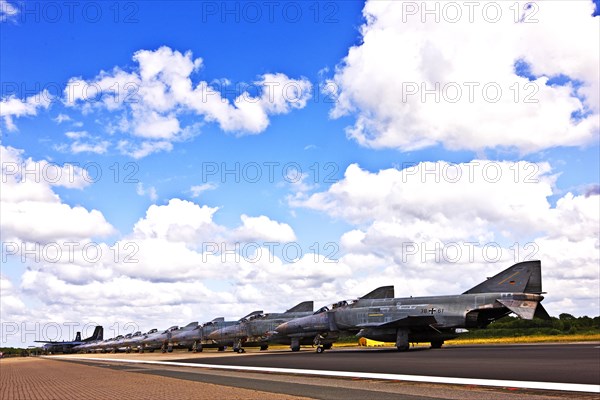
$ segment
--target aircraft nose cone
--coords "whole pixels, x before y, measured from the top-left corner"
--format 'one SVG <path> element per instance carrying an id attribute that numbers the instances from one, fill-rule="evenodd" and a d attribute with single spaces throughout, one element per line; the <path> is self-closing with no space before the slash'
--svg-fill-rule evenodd
<path id="1" fill-rule="evenodd" d="M 283 323 L 276 327 L 275 330 L 276 332 L 282 334 L 286 334 L 289 332 L 290 328 L 290 327 L 289 323 L 285 322 L 287 323 Z"/>

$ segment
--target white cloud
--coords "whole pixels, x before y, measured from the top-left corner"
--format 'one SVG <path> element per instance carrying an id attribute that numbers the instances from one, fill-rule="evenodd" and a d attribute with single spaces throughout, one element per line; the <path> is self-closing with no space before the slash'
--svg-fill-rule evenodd
<path id="1" fill-rule="evenodd" d="M 259 134 L 268 127 L 270 115 L 285 114 L 304 107 L 311 95 L 311 84 L 306 78 L 292 79 L 281 73 L 264 74 L 248 88 L 240 86 L 235 99 L 231 101 L 224 97 L 206 81 L 192 82 L 191 76 L 202 67 L 203 59 L 193 58 L 191 52 L 182 53 L 164 46 L 154 51 L 146 50 L 137 51 L 133 57 L 138 67 L 131 72 L 126 72 L 116 66 L 111 72 L 103 71 L 93 79 L 85 80 L 80 77 L 72 78 L 64 91 L 64 101 L 67 106 L 82 108 L 84 112 L 100 108 L 110 111 L 124 112 L 124 118 L 115 126 L 111 125 L 111 130 L 125 132 L 145 140 L 138 150 L 126 152 L 139 159 L 158 150 L 171 150 L 166 148 L 171 142 L 184 140 L 195 134 L 196 128 L 182 125 L 181 115 L 190 114 L 202 117 L 206 121 L 218 123 L 222 130 L 239 134 Z M 250 94 L 251 88 L 256 89 L 257 94 Z"/>
<path id="2" fill-rule="evenodd" d="M 549 292 L 551 313 L 569 312 L 594 314 L 597 307 L 599 249 L 600 196 L 566 194 L 552 207 L 547 198 L 554 194 L 554 177 L 548 164 L 474 161 L 456 165 L 440 161 L 436 163 L 425 162 L 399 170 L 389 169 L 371 173 L 353 164 L 347 168 L 344 178 L 327 190 L 304 198 L 292 200 L 291 205 L 319 210 L 335 218 L 340 218 L 356 226 L 341 237 L 342 254 L 341 262 L 352 267 L 353 274 L 390 278 L 396 285 L 397 295 L 426 295 L 459 293 L 476 284 L 481 278 L 526 258 L 542 259 L 545 289 Z M 575 305 L 567 311 L 552 307 L 569 297 Z M 575 295 L 559 288 L 566 282 L 580 287 Z"/>
<path id="3" fill-rule="evenodd" d="M 203 192 L 216 189 L 217 185 L 213 183 L 208 182 L 200 185 L 195 185 L 190 188 L 191 194 L 192 192 L 192 197 L 195 198 L 199 197 Z"/>
<path id="4" fill-rule="evenodd" d="M 54 240 L 70 238 L 81 239 L 99 236 L 105 236 L 113 232 L 113 228 L 104 218 L 101 212 L 94 210 L 90 211 L 80 206 L 72 207 L 63 203 L 58 195 L 52 190 L 52 186 L 61 186 L 69 188 L 82 188 L 89 185 L 91 181 L 82 168 L 67 164 L 60 166 L 46 162 L 23 158 L 22 151 L 11 147 L 0 146 L 2 163 L 1 202 L 2 237 L 4 241 L 13 240 L 28 242 L 49 242 Z"/>
<path id="5" fill-rule="evenodd" d="M 37 115 L 38 109 L 42 108 L 47 109 L 52 101 L 53 97 L 46 89 L 38 94 L 30 96 L 24 100 L 19 99 L 14 96 L 10 96 L 1 100 L 0 103 L 0 117 L 3 118 L 6 128 L 10 131 L 15 131 L 17 128 L 13 120 L 14 117 L 30 116 Z"/>
<path id="6" fill-rule="evenodd" d="M 145 188 L 142 182 L 138 182 L 136 186 L 136 192 L 139 196 L 143 196 L 148 195 L 149 197 L 153 202 L 157 200 L 158 198 L 157 192 L 155 187 L 151 186 L 147 188 Z"/>
<path id="7" fill-rule="evenodd" d="M 14 21 L 19 13 L 19 9 L 8 1 L 6 0 L 0 0 L 0 22 L 13 21 Z"/>
<path id="8" fill-rule="evenodd" d="M 69 131 L 64 134 L 69 138 L 75 140 L 84 138 L 89 137 L 89 135 L 87 131 Z"/>
<path id="9" fill-rule="evenodd" d="M 339 98 L 330 115 L 335 118 L 345 115 L 354 115 L 357 121 L 347 131 L 348 136 L 364 146 L 376 148 L 395 148 L 406 151 L 441 144 L 447 148 L 476 150 L 507 147 L 525 153 L 558 146 L 581 146 L 597 142 L 599 127 L 599 59 L 596 52 L 600 46 L 598 17 L 593 18 L 594 3 L 590 1 L 569 2 L 565 1 L 537 2 L 526 13 L 537 23 L 515 23 L 514 9 L 523 9 L 529 2 L 488 2 L 494 12 L 489 11 L 488 5 L 479 3 L 471 12 L 466 4 L 456 3 L 448 10 L 445 2 L 425 3 L 389 1 L 367 1 L 363 11 L 367 23 L 361 27 L 362 43 L 351 48 L 327 88 L 337 88 Z M 515 63 L 526 62 L 537 79 L 531 82 L 515 73 Z M 581 83 L 580 87 L 570 83 L 563 86 L 547 85 L 548 79 L 561 74 Z M 486 101 L 496 96 L 495 91 L 498 86 L 503 92 L 498 102 Z M 457 6 L 462 15 L 458 22 L 450 22 Z M 423 14 L 426 7 L 432 11 L 436 6 L 440 17 L 436 23 L 435 13 Z M 498 7 L 501 14 L 499 21 L 490 23 Z M 585 115 L 582 119 L 572 118 L 573 112 Z"/>
<path id="10" fill-rule="evenodd" d="M 121 154 L 130 156 L 136 159 L 140 159 L 145 157 L 151 154 L 162 151 L 170 152 L 173 148 L 173 144 L 168 141 L 144 141 L 138 144 L 130 141 L 124 140 L 118 141 L 117 148 L 121 153 Z"/>
<path id="11" fill-rule="evenodd" d="M 241 218 L 243 225 L 235 230 L 234 237 L 238 240 L 250 242 L 257 241 L 266 241 L 282 243 L 297 240 L 293 230 L 288 224 L 282 223 L 272 220 L 266 216 L 262 215 L 258 217 L 251 217 L 246 215 L 242 215 Z"/>
<path id="12" fill-rule="evenodd" d="M 213 223 L 213 215 L 219 209 L 209 207 L 205 205 L 200 207 L 193 203 L 185 200 L 175 199 L 170 199 L 167 205 L 153 205 L 148 208 L 145 218 L 140 219 L 133 227 L 133 236 L 143 238 L 157 238 L 175 242 L 183 242 L 192 244 L 206 240 L 213 240 L 222 229 L 222 228 Z"/>
<path id="13" fill-rule="evenodd" d="M 22 275 L 20 292 L 39 303 L 34 309 L 20 306 L 18 301 L 7 295 L 7 300 L 18 305 L 2 316 L 7 320 L 15 320 L 18 312 L 25 320 L 44 322 L 49 314 L 54 321 L 80 321 L 83 316 L 88 320 L 104 324 L 106 330 L 117 322 L 135 322 L 143 330 L 200 319 L 208 320 L 220 315 L 230 318 L 240 317 L 249 310 L 265 306 L 266 311 L 282 311 L 301 301 L 314 299 L 328 301 L 339 297 L 343 280 L 351 274 L 349 267 L 341 263 L 331 263 L 322 255 L 307 253 L 293 260 L 284 259 L 271 253 L 268 248 L 255 246 L 241 254 L 220 254 L 235 248 L 233 242 L 243 230 L 255 237 L 267 238 L 274 235 L 291 239 L 295 237 L 289 226 L 264 217 L 242 217 L 243 225 L 230 231 L 212 221 L 217 209 L 178 199 L 171 199 L 166 205 L 149 207 L 145 216 L 134 225 L 132 232 L 111 246 L 104 243 L 95 243 L 102 256 L 93 261 L 77 250 L 72 260 L 65 257 L 56 262 L 35 262 L 28 256 L 26 270 Z M 219 281 L 218 290 L 210 287 Z M 216 249 L 205 244 L 224 246 Z M 77 249 L 85 245 L 82 241 Z"/>
<path id="14" fill-rule="evenodd" d="M 68 115 L 60 113 L 57 117 L 53 119 L 57 124 L 62 124 L 62 122 L 68 121 L 72 121 L 72 120 Z"/>

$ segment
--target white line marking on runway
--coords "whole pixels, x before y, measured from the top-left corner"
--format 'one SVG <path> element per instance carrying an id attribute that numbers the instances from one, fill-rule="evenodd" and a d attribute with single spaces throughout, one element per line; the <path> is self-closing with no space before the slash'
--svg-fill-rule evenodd
<path id="1" fill-rule="evenodd" d="M 124 363 L 188 367 L 247 371 L 319 376 L 355 378 L 389 380 L 464 385 L 470 385 L 532 389 L 600 393 L 600 385 L 527 381 L 478 379 L 472 378 L 444 377 L 415 375 L 354 372 L 300 369 L 265 367 L 259 367 L 190 363 L 162 361 L 113 359 L 97 358 L 75 358 L 67 356 L 50 356 L 49 359 L 66 359 L 74 361 L 83 360 L 87 361 Z"/>

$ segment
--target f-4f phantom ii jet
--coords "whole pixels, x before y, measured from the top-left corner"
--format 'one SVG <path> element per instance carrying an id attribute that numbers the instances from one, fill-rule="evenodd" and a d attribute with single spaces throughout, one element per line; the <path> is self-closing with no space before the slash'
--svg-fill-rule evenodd
<path id="1" fill-rule="evenodd" d="M 211 333 L 215 331 L 238 323 L 238 321 L 225 321 L 225 318 L 219 317 L 198 326 L 191 330 L 183 331 L 175 333 L 172 335 L 168 345 L 172 348 L 186 348 L 190 351 L 198 352 L 202 352 L 204 348 L 218 348 L 219 351 L 223 351 L 226 346 L 208 339 L 207 336 Z M 261 311 L 257 313 L 263 313 Z"/>
<path id="2" fill-rule="evenodd" d="M 34 341 L 37 343 L 45 343 L 42 347 L 45 353 L 57 353 L 55 352 L 69 353 L 75 350 L 76 347 L 95 341 L 103 339 L 103 326 L 96 326 L 94 331 L 91 337 L 81 340 L 81 332 L 77 332 L 74 341 L 62 341 L 58 342 L 54 341 Z"/>
<path id="3" fill-rule="evenodd" d="M 208 339 L 212 340 L 221 345 L 232 345 L 234 351 L 241 353 L 245 351 L 243 346 L 247 346 L 260 347 L 261 350 L 266 350 L 270 341 L 270 335 L 274 330 L 278 326 L 283 322 L 296 318 L 313 315 L 313 301 L 307 301 L 299 304 L 283 313 L 275 313 L 263 314 L 262 311 L 254 312 L 246 317 L 241 319 L 237 324 L 217 330 L 207 335 Z"/>
<path id="4" fill-rule="evenodd" d="M 399 351 L 409 350 L 409 343 L 430 342 L 432 348 L 440 348 L 446 340 L 456 338 L 463 328 L 484 328 L 493 321 L 511 313 L 528 320 L 538 317 L 548 319 L 549 315 L 540 303 L 542 299 L 541 261 L 528 261 L 516 264 L 459 295 L 399 298 L 394 298 L 393 286 L 382 287 L 357 300 L 337 302 L 332 308 L 324 307 L 312 315 L 285 322 L 276 328 L 274 338 L 284 336 L 291 340 L 291 350 L 298 351 L 302 340 L 313 337 L 319 353 L 330 346 L 340 332 L 353 333 L 359 337 L 395 343 Z"/>
<path id="5" fill-rule="evenodd" d="M 144 350 L 148 350 L 152 352 L 157 349 L 161 349 L 162 352 L 171 352 L 173 348 L 169 343 L 173 335 L 176 335 L 184 331 L 191 331 L 198 326 L 198 322 L 193 322 L 183 327 L 173 326 L 162 332 L 154 331 L 155 332 L 149 331 L 141 340 L 138 349 L 139 352 L 143 352 Z"/>

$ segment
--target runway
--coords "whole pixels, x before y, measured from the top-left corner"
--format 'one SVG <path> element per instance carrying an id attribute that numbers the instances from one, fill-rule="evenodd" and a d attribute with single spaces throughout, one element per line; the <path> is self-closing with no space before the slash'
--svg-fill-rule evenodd
<path id="1" fill-rule="evenodd" d="M 304 369 L 332 371 L 345 371 L 390 374 L 419 375 L 443 377 L 566 383 L 600 385 L 600 346 L 596 344 L 529 344 L 525 345 L 450 346 L 437 350 L 422 348 L 412 349 L 406 352 L 398 352 L 394 349 L 337 349 L 318 354 L 314 352 L 303 352 L 293 353 L 289 351 L 265 352 L 259 356 L 211 357 L 209 363 L 215 365 Z M 207 363 L 201 358 L 172 360 L 184 363 Z"/>
<path id="2" fill-rule="evenodd" d="M 560 397 L 565 398 L 596 399 L 600 389 L 600 343 L 581 343 L 577 344 L 551 344 L 451 346 L 438 350 L 418 348 L 403 352 L 387 349 L 338 348 L 319 354 L 307 349 L 297 353 L 286 350 L 271 350 L 263 352 L 250 348 L 246 354 L 206 352 L 196 354 L 184 352 L 167 354 L 108 354 L 56 356 L 52 358 L 132 372 L 284 394 L 325 399 L 428 399 L 432 398 L 457 399 L 513 399 L 516 394 L 519 398 L 535 400 Z"/>

